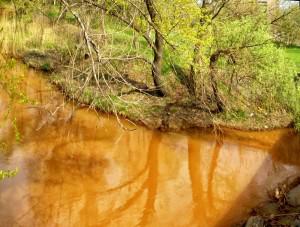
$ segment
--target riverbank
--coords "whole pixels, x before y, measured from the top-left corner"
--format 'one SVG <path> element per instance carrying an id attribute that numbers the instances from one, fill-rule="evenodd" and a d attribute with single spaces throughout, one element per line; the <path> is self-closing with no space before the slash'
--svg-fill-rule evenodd
<path id="1" fill-rule="evenodd" d="M 285 112 L 275 112 L 268 114 L 255 114 L 251 113 L 247 115 L 240 113 L 228 113 L 214 114 L 200 107 L 194 105 L 187 100 L 181 99 L 173 100 L 169 97 L 165 97 L 161 98 L 138 92 L 134 92 L 122 95 L 120 98 L 114 97 L 108 97 L 115 100 L 112 103 L 95 87 L 90 86 L 79 89 L 83 84 L 77 80 L 70 80 L 69 75 L 71 70 L 65 69 L 64 64 L 55 55 L 36 51 L 29 51 L 17 56 L 6 56 L 9 60 L 2 64 L 2 68 L 11 61 L 15 61 L 10 57 L 16 57 L 18 62 L 19 60 L 29 67 L 43 72 L 44 77 L 58 88 L 67 99 L 76 101 L 78 106 L 89 106 L 101 112 L 114 114 L 145 126 L 151 129 L 158 129 L 164 131 L 177 131 L 200 128 L 220 128 L 224 127 L 242 130 L 253 130 L 258 131 L 289 127 L 293 127 L 292 115 Z M 103 90 L 107 90 L 107 86 L 103 83 Z M 120 86 L 114 89 L 121 90 Z"/>
<path id="2" fill-rule="evenodd" d="M 229 103 L 223 111 L 217 111 L 217 106 L 212 95 L 199 93 L 197 98 L 191 97 L 187 88 L 177 75 L 169 68 L 165 70 L 169 72 L 161 78 L 166 86 L 166 94 L 163 98 L 153 95 L 153 85 L 149 66 L 142 61 L 110 63 L 119 70 L 114 74 L 107 74 L 104 66 L 102 75 L 97 79 L 91 77 L 91 58 L 84 48 L 84 40 L 79 29 L 75 24 L 73 16 L 67 15 L 65 20 L 60 24 L 55 23 L 47 17 L 39 15 L 39 22 L 32 21 L 28 22 L 21 21 L 20 25 L 27 31 L 16 32 L 12 24 L 13 13 L 6 10 L 2 19 L 1 24 L 6 33 L 2 33 L 2 52 L 9 58 L 15 58 L 23 62 L 29 67 L 45 72 L 45 77 L 59 88 L 68 99 L 76 101 L 80 105 L 89 106 L 103 112 L 109 113 L 126 118 L 131 121 L 142 124 L 152 129 L 177 131 L 195 128 L 227 127 L 244 130 L 268 130 L 287 127 L 293 127 L 295 122 L 295 114 L 288 104 L 282 104 L 276 96 L 264 97 L 252 97 L 245 87 L 241 93 L 246 93 L 252 101 L 248 102 L 238 95 L 230 97 L 226 95 L 225 89 L 221 98 Z M 122 34 L 117 33 L 116 51 L 121 51 L 124 47 L 121 42 L 129 40 L 127 31 Z M 210 87 L 207 93 L 212 93 Z"/>

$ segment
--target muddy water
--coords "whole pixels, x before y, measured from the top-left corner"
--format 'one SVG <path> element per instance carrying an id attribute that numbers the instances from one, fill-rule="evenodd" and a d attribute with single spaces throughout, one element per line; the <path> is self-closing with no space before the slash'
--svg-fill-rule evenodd
<path id="1" fill-rule="evenodd" d="M 9 96 L 2 90 L 0 94 L 0 111 L 1 117 L 0 140 L 5 143 L 5 151 L 0 154 L 0 169 L 10 169 L 19 168 L 19 173 L 16 177 L 0 182 L 0 226 L 229 226 L 239 220 L 254 206 L 265 199 L 268 190 L 285 179 L 300 175 L 300 138 L 289 130 L 280 130 L 269 132 L 255 133 L 226 130 L 220 135 L 208 132 L 180 133 L 162 133 L 148 130 L 142 127 L 136 127 L 123 120 L 123 124 L 135 131 L 124 131 L 114 117 L 98 114 L 91 110 L 80 108 L 74 108 L 69 104 L 65 103 L 61 96 L 38 74 L 18 66 L 16 72 L 25 74 L 26 78 L 23 88 L 27 95 L 39 103 L 38 107 L 31 104 L 15 104 L 11 108 Z M 12 109 L 8 118 L 6 113 L 8 108 Z M 21 139 L 16 138 L 16 131 L 20 134 Z M 16 125 L 11 123 L 12 119 L 16 119 Z"/>

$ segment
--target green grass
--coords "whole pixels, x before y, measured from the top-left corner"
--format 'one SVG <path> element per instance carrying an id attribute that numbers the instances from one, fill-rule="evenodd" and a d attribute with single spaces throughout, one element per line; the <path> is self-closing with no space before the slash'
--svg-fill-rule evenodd
<path id="1" fill-rule="evenodd" d="M 300 72 L 300 47 L 292 46 L 294 47 L 288 47 L 286 50 L 286 52 L 288 56 L 296 65 L 299 72 Z"/>

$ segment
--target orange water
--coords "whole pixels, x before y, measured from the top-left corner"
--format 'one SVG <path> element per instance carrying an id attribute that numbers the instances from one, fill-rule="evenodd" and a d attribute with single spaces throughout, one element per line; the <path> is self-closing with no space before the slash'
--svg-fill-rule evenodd
<path id="1" fill-rule="evenodd" d="M 17 176 L 0 182 L 0 226 L 142 226 L 229 226 L 238 221 L 254 206 L 266 199 L 266 192 L 275 185 L 289 177 L 300 176 L 300 138 L 289 129 L 266 132 L 243 132 L 232 130 L 226 130 L 218 135 L 210 132 L 176 133 L 163 133 L 152 131 L 140 126 L 136 127 L 123 120 L 124 125 L 136 129 L 128 132 L 121 128 L 115 117 L 99 114 L 91 110 L 80 108 L 74 108 L 69 104 L 37 73 L 19 66 L 16 72 L 26 75 L 26 83 L 23 88 L 28 96 L 40 103 L 39 107 L 28 104 L 14 104 L 9 117 L 5 117 L 9 106 L 9 96 L 2 90 L 0 94 L 0 141 L 5 144 L 6 152 L 0 153 L 0 169 L 9 169 L 20 168 Z M 22 141 L 16 142 L 15 128 L 11 122 L 14 117 Z"/>

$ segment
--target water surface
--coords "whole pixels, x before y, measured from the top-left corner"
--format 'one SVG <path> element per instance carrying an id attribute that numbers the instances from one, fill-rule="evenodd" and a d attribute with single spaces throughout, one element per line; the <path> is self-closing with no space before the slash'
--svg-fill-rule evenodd
<path id="1" fill-rule="evenodd" d="M 5 152 L 0 152 L 0 169 L 10 169 L 19 168 L 19 173 L 16 177 L 0 182 L 0 226 L 209 226 L 228 226 L 240 220 L 254 206 L 266 199 L 267 191 L 283 180 L 300 175 L 300 138 L 289 129 L 266 132 L 241 132 L 233 130 L 226 130 L 222 133 L 205 132 L 177 133 L 163 133 L 152 131 L 140 126 L 135 126 L 123 120 L 123 125 L 136 130 L 128 131 L 122 129 L 115 117 L 97 113 L 93 110 L 72 107 L 71 103 L 66 103 L 60 94 L 37 73 L 19 66 L 12 73 L 22 73 L 27 78 L 23 88 L 27 95 L 39 103 L 38 107 L 31 104 L 11 104 L 9 96 L 2 88 L 0 92 L 0 141 L 5 144 Z M 20 142 L 16 136 L 16 130 L 21 135 Z M 7 118 L 7 109 L 12 110 Z M 16 125 L 10 123 L 15 119 Z"/>

